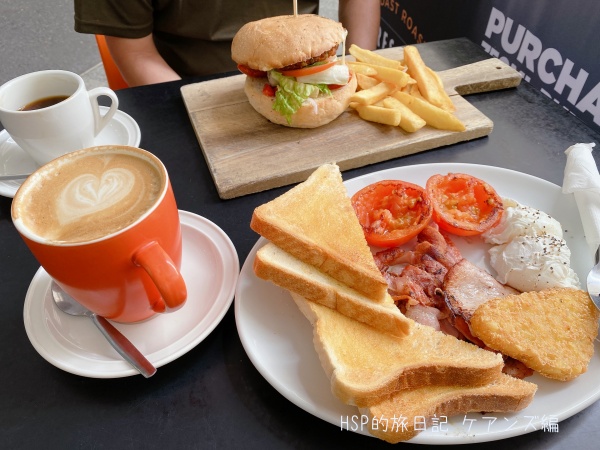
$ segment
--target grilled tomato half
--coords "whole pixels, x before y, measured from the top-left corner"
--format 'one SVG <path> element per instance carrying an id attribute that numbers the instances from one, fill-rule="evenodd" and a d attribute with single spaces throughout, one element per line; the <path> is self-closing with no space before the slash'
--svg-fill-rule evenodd
<path id="1" fill-rule="evenodd" d="M 399 180 L 383 180 L 367 186 L 355 193 L 352 197 L 352 204 L 364 232 L 365 238 L 370 245 L 381 247 L 394 247 L 405 243 L 414 237 L 426 227 L 432 216 L 432 205 L 427 197 L 425 189 L 415 184 Z"/>
<path id="2" fill-rule="evenodd" d="M 468 236 L 481 234 L 498 223 L 503 213 L 503 207 L 502 200 L 493 187 L 484 181 L 468 174 L 454 173 L 449 173 L 445 175 L 440 174 L 431 176 L 426 183 L 426 190 L 433 207 L 433 219 L 441 229 L 453 234 L 461 236 Z"/>

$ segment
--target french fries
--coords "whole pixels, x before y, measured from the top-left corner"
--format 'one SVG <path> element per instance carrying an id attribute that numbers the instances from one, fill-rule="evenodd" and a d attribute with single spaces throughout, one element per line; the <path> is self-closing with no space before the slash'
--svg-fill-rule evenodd
<path id="1" fill-rule="evenodd" d="M 376 70 L 376 74 L 371 76 L 381 81 L 395 84 L 398 88 L 402 88 L 409 84 L 415 83 L 415 81 L 405 72 L 397 69 L 393 69 L 388 67 L 383 66 L 369 65 Z"/>
<path id="2" fill-rule="evenodd" d="M 357 74 L 360 74 L 368 76 L 373 76 L 377 74 L 377 71 L 372 67 L 371 66 L 364 63 L 347 61 L 347 64 L 352 71 L 353 71 Z"/>
<path id="3" fill-rule="evenodd" d="M 399 124 L 402 129 L 408 132 L 414 132 L 426 125 L 426 121 L 414 112 L 407 106 L 395 97 L 391 96 L 383 100 L 384 107 L 397 110 L 401 113 L 401 120 Z"/>
<path id="4" fill-rule="evenodd" d="M 386 125 L 398 126 L 401 121 L 401 114 L 399 110 L 373 105 L 359 105 L 355 107 L 361 118 L 368 121 L 380 123 Z"/>
<path id="5" fill-rule="evenodd" d="M 400 88 L 412 83 L 417 83 L 405 72 L 397 69 L 360 62 L 349 62 L 346 63 L 356 74 L 360 74 L 378 79 L 381 82 L 388 82 L 399 86 Z"/>
<path id="6" fill-rule="evenodd" d="M 352 95 L 350 99 L 351 103 L 355 102 L 361 105 L 372 105 L 378 102 L 391 94 L 396 88 L 394 84 L 389 83 L 381 82 L 370 88 L 359 91 Z"/>
<path id="7" fill-rule="evenodd" d="M 357 61 L 390 68 L 404 71 L 406 68 L 400 61 L 396 61 L 382 56 L 372 51 L 363 49 L 354 44 L 352 44 L 349 49 L 349 53 L 356 58 Z"/>
<path id="8" fill-rule="evenodd" d="M 361 90 L 368 89 L 380 83 L 380 81 L 375 78 L 360 73 L 356 73 L 358 74 L 354 74 L 357 76 L 357 80 L 358 88 Z"/>
<path id="9" fill-rule="evenodd" d="M 365 50 L 353 44 L 348 51 L 357 61 L 347 62 L 357 78 L 358 90 L 350 99 L 350 107 L 356 110 L 359 116 L 365 120 L 387 125 L 398 126 L 407 132 L 413 133 L 427 125 L 436 129 L 462 132 L 467 128 L 453 113 L 456 109 L 450 98 L 446 93 L 441 79 L 432 69 L 425 65 L 416 47 L 412 46 L 404 46 L 404 66 L 402 62 L 389 59 L 369 50 Z"/>
<path id="10" fill-rule="evenodd" d="M 444 90 L 442 83 L 437 74 L 425 65 L 416 47 L 407 45 L 404 49 L 404 59 L 407 66 L 408 73 L 416 82 L 421 94 L 428 102 L 445 110 L 453 112 L 455 108 L 451 100 Z"/>
<path id="11" fill-rule="evenodd" d="M 423 119 L 424 119 L 427 124 L 437 129 L 453 131 L 465 131 L 465 125 L 451 113 L 440 108 L 428 102 L 400 91 L 396 91 L 391 95 L 405 105 L 412 111 Z"/>

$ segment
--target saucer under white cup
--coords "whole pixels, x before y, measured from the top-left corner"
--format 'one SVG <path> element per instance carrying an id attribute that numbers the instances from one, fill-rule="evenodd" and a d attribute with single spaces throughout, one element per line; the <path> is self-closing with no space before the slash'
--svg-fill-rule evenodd
<path id="1" fill-rule="evenodd" d="M 122 111 L 118 110 L 109 123 L 98 135 L 94 140 L 94 145 L 107 145 L 111 144 L 138 147 L 141 140 L 141 134 L 140 129 L 136 121 L 130 116 Z M 6 131 L 3 129 L 0 133 L 0 175 L 4 175 L 30 173 L 36 170 L 39 166 L 33 160 L 22 148 L 18 146 Z M 6 181 L 0 182 L 0 195 L 12 198 L 24 180 L 17 180 L 13 181 Z M 101 105 L 100 109 L 103 114 L 108 108 Z"/>

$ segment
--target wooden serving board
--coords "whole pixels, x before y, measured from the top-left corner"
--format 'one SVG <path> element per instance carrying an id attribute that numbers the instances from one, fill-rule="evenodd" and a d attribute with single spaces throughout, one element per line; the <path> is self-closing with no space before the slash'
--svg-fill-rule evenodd
<path id="1" fill-rule="evenodd" d="M 220 197 L 227 199 L 303 181 L 320 165 L 331 162 L 337 163 L 342 171 L 488 135 L 493 129 L 493 122 L 463 98 L 462 95 L 515 87 L 521 80 L 519 73 L 499 60 L 493 58 L 469 65 L 438 72 L 457 109 L 456 114 L 467 126 L 464 132 L 440 131 L 427 126 L 414 133 L 407 133 L 397 127 L 376 124 L 362 120 L 354 111 L 348 110 L 330 124 L 314 129 L 296 129 L 273 124 L 257 113 L 249 104 L 243 89 L 245 74 L 187 85 L 181 88 L 183 99 Z M 402 59 L 401 47 L 379 51 L 384 55 L 396 59 Z"/>

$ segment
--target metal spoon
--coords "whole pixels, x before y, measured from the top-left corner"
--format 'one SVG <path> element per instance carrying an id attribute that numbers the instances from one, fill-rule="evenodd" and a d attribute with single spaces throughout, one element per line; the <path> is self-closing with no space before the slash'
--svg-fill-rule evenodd
<path id="1" fill-rule="evenodd" d="M 140 353 L 138 349 L 105 318 L 90 311 L 80 304 L 68 294 L 53 280 L 51 287 L 53 299 L 60 310 L 68 314 L 78 316 L 88 316 L 96 326 L 102 333 L 117 352 L 146 378 L 151 377 L 156 372 L 156 368 Z"/>
<path id="2" fill-rule="evenodd" d="M 600 310 L 600 247 L 596 252 L 595 258 L 596 264 L 590 271 L 587 277 L 587 287 L 589 295 L 596 307 Z"/>

